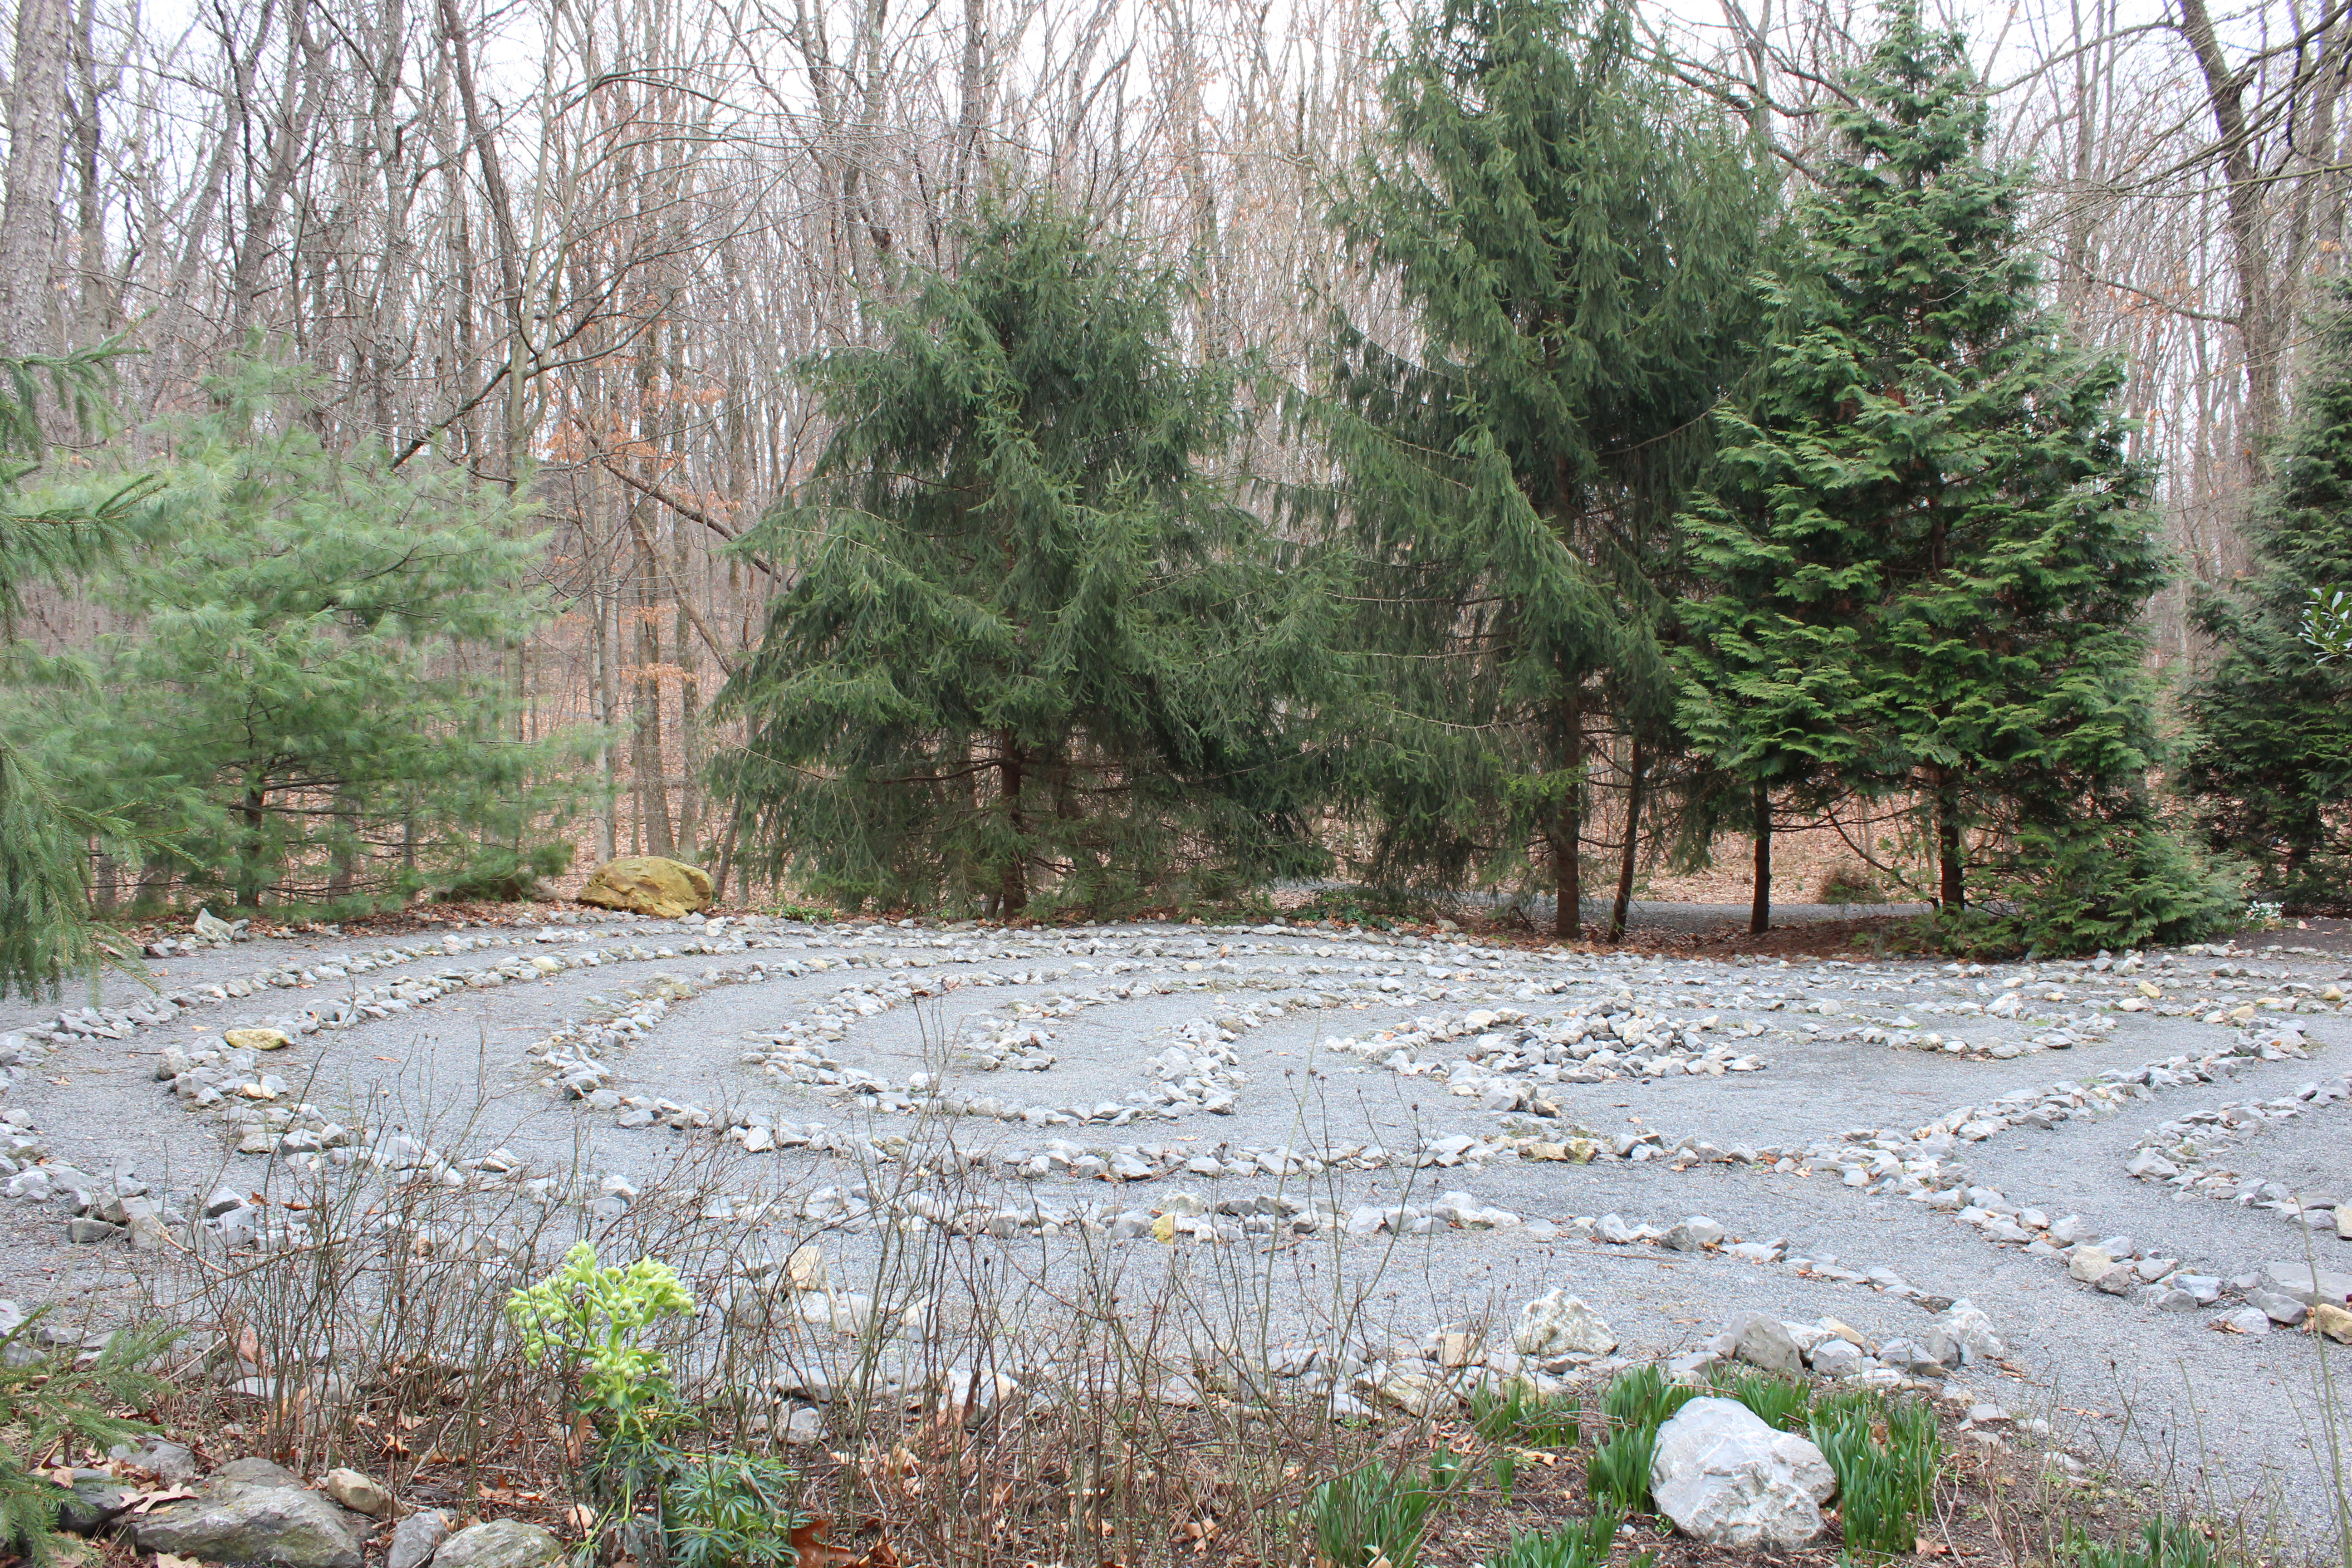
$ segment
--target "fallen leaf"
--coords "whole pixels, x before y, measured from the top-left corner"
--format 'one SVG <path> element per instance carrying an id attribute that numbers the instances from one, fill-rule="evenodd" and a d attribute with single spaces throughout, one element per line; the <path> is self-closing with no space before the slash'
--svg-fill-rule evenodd
<path id="1" fill-rule="evenodd" d="M 583 1503 L 574 1503 L 566 1511 L 567 1523 L 574 1532 L 583 1537 L 593 1529 L 598 1518 L 598 1511 L 593 1506 Z"/>
<path id="2" fill-rule="evenodd" d="M 834 1568 L 855 1561 L 856 1553 L 830 1543 L 826 1539 L 831 1524 L 829 1518 L 816 1516 L 793 1528 L 789 1534 L 789 1542 L 794 1552 L 797 1568 Z"/>
<path id="3" fill-rule="evenodd" d="M 179 1556 L 168 1552 L 157 1552 L 154 1558 L 155 1568 L 204 1568 L 196 1560 Z"/>
<path id="4" fill-rule="evenodd" d="M 1950 1554 L 1953 1549 L 1948 1544 L 1923 1537 L 1917 1537 L 1916 1542 L 1916 1551 L 1919 1555 L 1937 1556 Z"/>
<path id="5" fill-rule="evenodd" d="M 155 1507 L 168 1502 L 195 1498 L 198 1494 L 193 1489 L 183 1488 L 171 1488 L 162 1489 L 135 1493 L 129 1511 L 143 1515 Z"/>

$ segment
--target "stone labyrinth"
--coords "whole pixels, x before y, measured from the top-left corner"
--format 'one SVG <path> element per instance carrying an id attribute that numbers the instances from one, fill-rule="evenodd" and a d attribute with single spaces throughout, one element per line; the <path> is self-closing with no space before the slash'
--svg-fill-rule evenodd
<path id="1" fill-rule="evenodd" d="M 694 1158 L 731 1184 L 698 1195 L 699 1220 L 741 1240 L 745 1283 L 803 1290 L 822 1320 L 854 1327 L 878 1238 L 944 1231 L 1025 1258 L 1042 1279 L 1079 1255 L 1164 1272 L 1240 1258 L 1299 1286 L 1271 1315 L 1303 1348 L 1282 1366 L 1339 1404 L 1423 1406 L 1480 1371 L 1578 1379 L 1635 1354 L 1710 1358 L 1734 1313 L 1762 1313 L 1769 1351 L 1836 1375 L 1932 1381 L 1990 1440 L 2032 1437 L 2111 1459 L 2173 1447 L 2192 1425 L 2218 1472 L 2321 1510 L 2315 1428 L 2323 1344 L 2352 1279 L 2352 1106 L 2341 960 L 2304 950 L 2193 949 L 2044 964 L 1704 961 L 1538 950 L 1324 928 L 1126 925 L 1034 931 L 740 918 L 667 921 L 562 910 L 541 923 L 379 942 L 249 940 L 222 925 L 150 951 L 155 991 L 111 979 L 101 1005 L 0 1015 L 0 1221 L 9 1240 L 0 1291 L 28 1304 L 87 1293 L 109 1266 L 189 1244 L 264 1254 L 304 1222 L 269 1195 L 337 1170 L 498 1194 L 596 1227 L 656 1195 Z M 1370 1331 L 1312 1349 L 1340 1276 L 1360 1279 Z M 418 1245 L 499 1247 L 491 1225 Z"/>

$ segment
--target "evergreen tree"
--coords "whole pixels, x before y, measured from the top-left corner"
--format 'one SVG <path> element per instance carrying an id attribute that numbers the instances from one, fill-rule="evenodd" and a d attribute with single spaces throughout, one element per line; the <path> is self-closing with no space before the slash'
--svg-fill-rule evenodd
<path id="1" fill-rule="evenodd" d="M 836 427 L 806 485 L 774 509 L 745 542 L 789 562 L 759 649 L 722 691 L 717 710 L 745 721 L 745 742 L 716 764 L 718 790 L 733 797 L 747 864 L 853 906 L 947 903 L 1016 915 L 1040 898 L 1092 910 L 1131 904 L 1189 873 L 1193 890 L 1216 893 L 1238 878 L 1314 867 L 1303 816 L 1307 766 L 1288 729 L 1324 647 L 1312 581 L 1207 468 L 1239 429 L 1235 368 L 1183 364 L 1173 340 L 1169 301 L 1182 279 L 1041 199 L 992 213 L 968 237 L 961 274 L 914 279 L 909 304 L 882 311 L 878 346 L 830 353 L 801 367 Z"/>
<path id="2" fill-rule="evenodd" d="M 51 704 L 47 762 L 68 797 L 121 810 L 170 840 L 193 886 L 222 888 L 242 906 L 278 898 L 402 899 L 430 881 L 515 858 L 522 833 L 565 801 L 564 792 L 531 781 L 564 756 L 570 742 L 522 742 L 499 657 L 545 621 L 529 582 L 541 542 L 521 531 L 507 498 L 425 462 L 393 471 L 381 451 L 326 452 L 300 414 L 309 385 L 299 371 L 259 363 L 212 383 L 208 408 L 167 428 L 173 460 L 157 473 L 158 489 L 126 518 L 140 542 L 94 586 L 125 625 L 93 651 L 89 675 L 105 700 Z"/>
<path id="3" fill-rule="evenodd" d="M 94 972 L 107 952 L 89 907 L 89 847 L 93 839 L 121 845 L 133 837 L 131 825 L 118 817 L 81 810 L 65 803 L 6 726 L 0 726 L 0 994 L 55 994 L 68 972 Z M 107 364 L 113 350 L 104 347 L 57 358 L 0 358 L 0 673 L 21 679 L 30 659 L 14 636 L 23 589 L 33 580 L 67 578 L 102 559 L 120 540 L 124 511 L 143 489 L 136 483 L 83 504 L 19 510 L 20 486 L 37 471 L 47 444 L 39 412 L 45 396 L 86 430 L 107 424 Z"/>
<path id="4" fill-rule="evenodd" d="M 1745 287 L 1772 203 L 1757 152 L 1637 47 L 1630 8 L 1613 0 L 1445 0 L 1416 17 L 1386 79 L 1383 140 L 1332 216 L 1352 250 L 1397 281 L 1419 342 L 1398 345 L 1341 322 L 1322 417 L 1349 480 L 1333 503 L 1349 518 L 1361 566 L 1358 637 L 1370 695 L 1350 726 L 1347 788 L 1381 824 L 1368 869 L 1383 882 L 1507 875 L 1534 840 L 1552 868 L 1559 936 L 1579 931 L 1589 731 L 1602 712 L 1657 752 L 1674 750 L 1673 681 L 1655 632 L 1676 552 L 1670 521 L 1749 321 Z"/>
<path id="5" fill-rule="evenodd" d="M 2080 352 L 2037 299 L 2038 268 L 2019 230 L 2021 176 L 1986 163 L 1987 107 L 1957 36 L 1926 29 L 1913 0 L 1901 0 L 1831 121 L 1835 149 L 1802 212 L 1805 267 L 1773 292 L 1780 323 L 1747 412 L 1726 416 L 1712 496 L 1685 522 L 1714 592 L 1690 605 L 1685 721 L 1720 761 L 1758 787 L 1916 795 L 1943 907 L 1956 917 L 1966 902 L 1971 857 L 1986 855 L 1993 879 L 2042 911 L 2023 916 L 2050 942 L 2175 930 L 2213 913 L 2216 893 L 2150 823 L 2144 782 L 2157 750 L 2140 610 L 2168 573 L 2147 511 L 2147 473 L 2126 456 L 2126 426 L 2113 407 L 2122 367 Z M 2153 917 L 2126 884 L 2160 868 L 2173 900 Z"/>
<path id="6" fill-rule="evenodd" d="M 2352 667 L 2326 650 L 2335 586 L 2352 582 L 2352 292 L 2340 288 L 2314 342 L 2294 431 L 2273 462 L 2273 477 L 2246 520 L 2252 569 L 2235 584 L 2196 595 L 2193 622 L 2216 646 L 2217 657 L 2186 694 L 2194 736 L 2184 783 L 2200 802 L 2199 821 L 2213 844 L 2242 857 L 2256 868 L 2262 889 L 2297 908 L 2336 909 L 2352 900 Z M 2318 647 L 2306 634 L 2316 621 Z"/>

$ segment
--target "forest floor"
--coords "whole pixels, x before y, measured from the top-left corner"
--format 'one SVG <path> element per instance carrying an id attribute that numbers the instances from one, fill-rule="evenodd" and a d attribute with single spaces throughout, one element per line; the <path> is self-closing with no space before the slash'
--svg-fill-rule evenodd
<path id="1" fill-rule="evenodd" d="M 1835 905 L 1782 909 L 1786 930 L 1748 940 L 1738 906 L 1642 905 L 1628 950 L 1552 947 L 1533 931 L 1147 923 L 1029 927 L 735 917 L 667 922 L 542 905 L 420 910 L 396 921 L 261 933 L 161 957 L 63 1007 L 0 1006 L 17 1058 L 0 1100 L 27 1171 L 0 1205 L 0 1296 L 106 1325 L 164 1302 L 330 1340 L 433 1331 L 401 1270 L 464 1257 L 480 1312 L 584 1234 L 613 1259 L 646 1251 L 677 1264 L 728 1335 L 781 1301 L 795 1327 L 763 1384 L 821 1407 L 852 1345 L 912 1378 L 931 1361 L 1034 1380 L 1110 1318 L 1140 1320 L 1151 1397 L 1183 1409 L 1238 1355 L 1342 1414 L 1399 1408 L 1480 1363 L 1587 1387 L 1633 1359 L 1695 1357 L 1743 1310 L 1858 1342 L 1843 1372 L 1931 1390 L 1978 1452 L 2095 1478 L 2151 1483 L 2185 1505 L 2235 1513 L 2287 1558 L 2338 1552 L 2343 1479 L 2327 1447 L 2329 1384 L 2352 1360 L 2279 1295 L 2294 1264 L 2352 1272 L 2351 1029 L 2343 921 L 2111 963 L 1961 965 L 1875 955 L 1887 920 Z M 1609 1351 L 1517 1357 L 1507 1350 L 1528 1301 L 1558 1289 L 1607 1321 Z M 75 1208 L 63 1171 L 120 1194 L 143 1187 L 172 1239 L 144 1250 L 115 1226 L 66 1223 Z M 305 1297 L 257 1261 L 285 1254 L 315 1275 L 340 1246 L 394 1231 L 397 1242 Z M 226 1029 L 281 1028 L 292 1044 L 257 1055 L 224 1047 Z M 1998 1342 L 1948 1352 L 1973 1305 Z"/>

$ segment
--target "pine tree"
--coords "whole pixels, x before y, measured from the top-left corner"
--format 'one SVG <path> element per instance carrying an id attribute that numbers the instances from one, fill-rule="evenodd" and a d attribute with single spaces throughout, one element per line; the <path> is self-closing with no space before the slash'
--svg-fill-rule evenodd
<path id="1" fill-rule="evenodd" d="M 2352 290 L 2339 289 L 2314 342 L 2294 430 L 2273 462 L 2273 477 L 2246 520 L 2252 569 L 2231 585 L 2197 595 L 2193 622 L 2216 645 L 2217 656 L 2185 697 L 2194 733 L 2184 783 L 2200 802 L 2200 824 L 2214 845 L 2241 856 L 2257 868 L 2259 888 L 2297 909 L 2338 909 L 2352 901 L 2352 666 L 2336 657 L 2322 658 L 2304 634 L 2312 599 L 2352 582 Z"/>
<path id="2" fill-rule="evenodd" d="M 2121 365 L 2081 352 L 2038 300 L 2038 268 L 2018 227 L 2022 177 L 1986 162 L 1987 109 L 1958 35 L 1927 30 L 1913 0 L 1901 0 L 1831 124 L 1836 148 L 1802 214 L 1805 264 L 1774 291 L 1780 323 L 1748 410 L 1726 416 L 1712 493 L 1685 523 L 1713 591 L 1683 612 L 1696 644 L 1686 662 L 1685 721 L 1724 765 L 1762 788 L 1916 796 L 1942 907 L 1956 918 L 1968 900 L 1970 861 L 2041 910 L 2040 938 L 2061 942 L 2133 929 L 2132 941 L 2213 913 L 2213 891 L 2152 824 L 2144 782 L 2158 750 L 2140 612 L 2168 570 L 2147 510 L 2147 474 L 2126 455 L 2126 426 L 2113 407 Z M 2179 900 L 2154 915 L 2125 884 L 2161 866 Z"/>
<path id="3" fill-rule="evenodd" d="M 908 305 L 882 310 L 878 345 L 822 355 L 801 367 L 836 426 L 806 485 L 776 507 L 745 542 L 789 562 L 759 649 L 722 692 L 717 710 L 745 721 L 745 742 L 715 765 L 718 792 L 733 797 L 746 864 L 847 904 L 979 906 L 1009 918 L 1042 900 L 1098 912 L 1176 890 L 1215 895 L 1265 871 L 1311 869 L 1307 763 L 1290 731 L 1325 644 L 1311 574 L 1234 500 L 1232 485 L 1211 472 L 1242 418 L 1235 366 L 1189 367 L 1179 355 L 1169 311 L 1181 278 L 1042 198 L 990 212 L 968 237 L 961 273 L 912 279 Z"/>
<path id="4" fill-rule="evenodd" d="M 1419 341 L 1398 345 L 1341 322 L 1322 417 L 1348 479 L 1333 503 L 1351 522 L 1365 612 L 1354 632 L 1370 696 L 1349 727 L 1348 792 L 1381 824 L 1368 869 L 1382 882 L 1509 875 L 1533 839 L 1551 867 L 1559 936 L 1578 931 L 1589 731 L 1602 713 L 1657 752 L 1674 750 L 1673 681 L 1655 632 L 1675 555 L 1671 517 L 1750 320 L 1745 288 L 1772 205 L 1756 151 L 1637 47 L 1630 8 L 1612 0 L 1446 0 L 1415 20 L 1384 84 L 1384 136 L 1332 217 L 1354 252 L 1396 281 Z"/>
<path id="5" fill-rule="evenodd" d="M 78 809 L 65 801 L 6 726 L 0 726 L 0 994 L 56 994 L 68 973 L 95 973 L 108 951 L 89 909 L 89 848 L 93 840 L 121 846 L 134 837 L 131 825 L 118 817 Z M 40 414 L 45 400 L 86 430 L 105 426 L 111 416 L 106 401 L 111 345 L 59 357 L 0 358 L 0 672 L 22 679 L 29 658 L 13 637 L 24 588 L 35 580 L 68 578 L 105 558 L 121 539 L 123 515 L 144 488 L 136 482 L 81 504 L 18 510 L 20 488 L 37 469 L 47 445 Z"/>
<path id="6" fill-rule="evenodd" d="M 427 460 L 396 470 L 373 447 L 338 455 L 323 449 L 301 412 L 311 387 L 302 372 L 255 363 L 208 384 L 209 406 L 167 428 L 173 458 L 126 521 L 139 541 L 92 586 L 128 628 L 100 644 L 89 673 L 105 700 L 53 702 L 43 759 L 68 799 L 121 812 L 167 840 L 193 887 L 222 889 L 241 906 L 273 899 L 400 900 L 426 884 L 515 858 L 522 834 L 562 810 L 568 792 L 536 781 L 569 753 L 572 737 L 523 742 L 496 658 L 546 619 L 529 581 L 541 543 L 521 530 L 507 498 Z"/>

